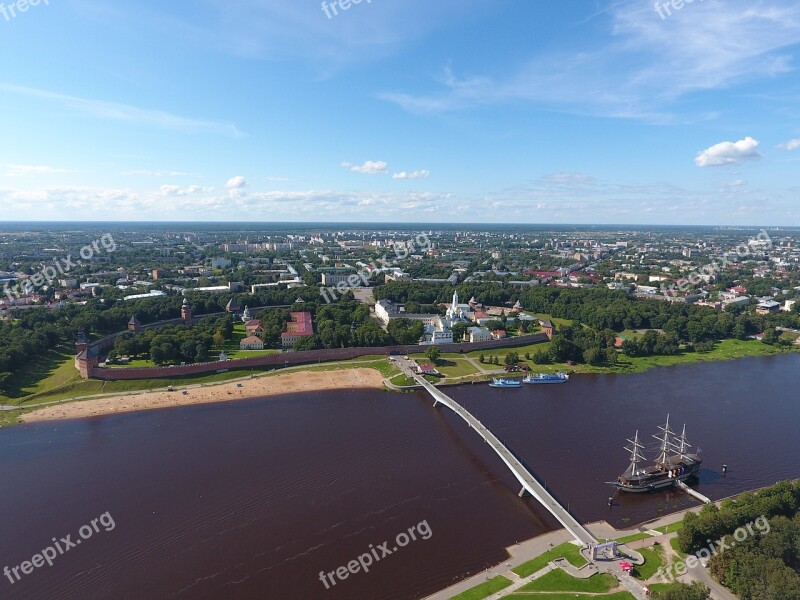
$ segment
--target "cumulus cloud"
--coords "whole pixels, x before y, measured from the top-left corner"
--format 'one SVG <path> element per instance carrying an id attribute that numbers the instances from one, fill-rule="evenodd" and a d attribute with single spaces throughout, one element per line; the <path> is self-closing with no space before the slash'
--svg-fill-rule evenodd
<path id="1" fill-rule="evenodd" d="M 779 145 L 778 147 L 785 150 L 790 151 L 800 149 L 800 139 L 793 139 Z"/>
<path id="2" fill-rule="evenodd" d="M 351 163 L 346 161 L 341 163 L 341 166 L 348 169 L 352 172 L 362 174 L 374 175 L 387 174 L 388 172 L 388 163 L 384 161 L 367 161 L 361 165 L 354 165 Z"/>
<path id="3" fill-rule="evenodd" d="M 228 180 L 225 187 L 230 190 L 240 190 L 246 188 L 248 185 L 246 178 L 243 176 L 237 176 Z"/>
<path id="4" fill-rule="evenodd" d="M 748 161 L 757 160 L 763 157 L 758 151 L 759 142 L 750 136 L 736 142 L 722 142 L 698 153 L 695 162 L 698 167 L 721 166 L 725 166 L 738 165 Z"/>
<path id="5" fill-rule="evenodd" d="M 176 185 L 162 185 L 160 189 L 162 195 L 170 197 L 183 197 L 201 193 L 208 193 L 213 191 L 213 187 L 205 187 L 196 185 L 192 185 L 186 188 L 182 188 Z"/>
<path id="6" fill-rule="evenodd" d="M 430 172 L 427 170 L 418 170 L 420 171 L 406 172 L 405 171 L 393 174 L 393 179 L 398 180 L 407 180 L 422 179 L 426 179 L 430 177 Z"/>
<path id="7" fill-rule="evenodd" d="M 151 170 L 130 170 L 122 173 L 122 175 L 127 176 L 157 177 L 179 177 L 188 176 L 189 173 L 179 171 Z"/>

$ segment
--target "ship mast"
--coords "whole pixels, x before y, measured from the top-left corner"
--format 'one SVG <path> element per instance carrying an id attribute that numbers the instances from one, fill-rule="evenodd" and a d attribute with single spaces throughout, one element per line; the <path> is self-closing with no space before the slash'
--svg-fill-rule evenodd
<path id="1" fill-rule="evenodd" d="M 660 453 L 657 462 L 663 464 L 665 464 L 667 460 L 668 452 L 672 447 L 673 450 L 675 446 L 672 440 L 675 435 L 669 428 L 669 423 L 670 415 L 668 415 L 666 425 L 658 428 L 661 430 L 662 434 L 652 436 L 660 442 Z"/>
<path id="2" fill-rule="evenodd" d="M 691 448 L 691 445 L 687 442 L 686 435 L 686 425 L 684 424 L 681 436 L 678 439 L 679 444 L 678 449 L 681 459 L 685 459 L 687 456 L 686 452 L 688 448 Z"/>
<path id="3" fill-rule="evenodd" d="M 623 448 L 631 453 L 630 459 L 631 463 L 628 469 L 628 474 L 633 475 L 636 473 L 638 463 L 646 459 L 640 452 L 645 447 L 639 442 L 638 433 L 639 433 L 637 429 L 634 440 L 627 440 L 630 445 Z"/>

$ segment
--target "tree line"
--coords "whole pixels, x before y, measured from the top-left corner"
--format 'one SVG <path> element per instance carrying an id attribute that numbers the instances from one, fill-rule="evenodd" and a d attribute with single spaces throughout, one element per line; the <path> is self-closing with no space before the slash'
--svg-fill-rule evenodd
<path id="1" fill-rule="evenodd" d="M 723 502 L 719 508 L 712 504 L 703 508 L 699 514 L 687 513 L 683 529 L 679 532 L 678 541 L 681 550 L 688 553 L 697 553 L 715 543 L 717 551 L 709 560 L 708 569 L 714 577 L 744 600 L 794 600 L 800 597 L 800 482 L 783 482 L 759 492 L 744 494 L 736 499 Z"/>

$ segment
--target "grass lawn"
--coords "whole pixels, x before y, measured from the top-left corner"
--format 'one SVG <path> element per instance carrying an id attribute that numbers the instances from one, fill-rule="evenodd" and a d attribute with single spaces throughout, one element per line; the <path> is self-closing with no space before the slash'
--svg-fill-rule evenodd
<path id="1" fill-rule="evenodd" d="M 682 520 L 675 523 L 662 527 L 656 528 L 656 531 L 666 534 L 677 532 L 684 528 L 683 521 Z"/>
<path id="2" fill-rule="evenodd" d="M 644 565 L 636 566 L 634 572 L 635 576 L 642 581 L 646 581 L 654 576 L 663 563 L 663 549 L 659 545 L 652 548 L 645 548 L 637 550 L 645 559 Z"/>
<path id="3" fill-rule="evenodd" d="M 621 544 L 624 544 L 641 540 L 646 539 L 651 537 L 650 535 L 644 532 L 634 534 L 617 539 L 616 541 Z"/>
<path id="4" fill-rule="evenodd" d="M 685 559 L 688 555 L 681 550 L 678 543 L 678 537 L 670 539 L 670 545 L 675 552 L 679 555 L 681 559 Z"/>
<path id="5" fill-rule="evenodd" d="M 508 353 L 513 352 L 517 353 L 522 362 L 525 362 L 525 354 L 529 353 L 532 355 L 539 351 L 546 352 L 550 349 L 550 342 L 539 342 L 541 343 L 530 344 L 522 346 L 509 348 L 502 348 L 493 350 L 471 351 L 465 355 L 478 361 L 482 353 L 487 358 L 497 356 L 501 362 L 500 367 L 503 367 L 503 360 Z M 533 364 L 531 361 L 529 364 Z"/>
<path id="6" fill-rule="evenodd" d="M 477 368 L 473 366 L 470 362 L 464 359 L 441 359 L 436 365 L 437 370 L 448 377 L 461 377 L 478 374 L 479 372 Z"/>
<path id="7" fill-rule="evenodd" d="M 583 567 L 586 563 L 580 553 L 580 549 L 574 544 L 567 542 L 548 551 L 538 557 L 511 570 L 522 578 L 527 577 L 535 573 L 545 567 L 550 562 L 559 558 L 565 558 L 569 563 L 578 568 Z"/>
<path id="8" fill-rule="evenodd" d="M 573 593 L 550 593 L 532 594 L 528 593 L 516 594 L 511 594 L 506 598 L 515 598 L 519 600 L 526 599 L 530 600 L 534 598 L 538 600 L 574 600 L 577 598 L 585 598 L 588 600 L 635 600 L 634 596 L 627 592 L 618 592 L 611 594 L 589 595 L 584 596 Z"/>
<path id="9" fill-rule="evenodd" d="M 600 593 L 608 592 L 618 587 L 618 582 L 613 576 L 606 574 L 596 574 L 586 579 L 578 579 L 571 576 L 561 569 L 557 569 L 528 584 L 521 588 L 520 591 L 565 592 Z"/>
<path id="10" fill-rule="evenodd" d="M 498 576 L 490 580 L 453 597 L 449 600 L 481 600 L 489 596 L 510 586 L 512 582 L 508 579 L 502 576 Z"/>
<path id="11" fill-rule="evenodd" d="M 22 369 L 15 373 L 11 383 L 11 388 L 7 395 L 0 394 L 0 403 L 10 405 L 17 404 L 23 398 L 46 391 L 50 389 L 68 385 L 81 380 L 79 374 L 74 365 L 74 348 L 61 347 L 53 350 L 29 363 Z"/>
<path id="12" fill-rule="evenodd" d="M 629 357 L 619 353 L 619 362 L 613 366 L 593 366 L 585 364 L 570 366 L 565 363 L 555 363 L 540 365 L 524 359 L 525 352 L 533 354 L 540 350 L 546 352 L 550 346 L 549 342 L 515 349 L 505 349 L 483 353 L 487 357 L 497 355 L 501 361 L 510 350 L 520 354 L 521 362 L 529 365 L 533 372 L 555 373 L 559 371 L 596 374 L 611 373 L 619 374 L 644 372 L 654 368 L 714 361 L 728 360 L 750 356 L 767 356 L 779 354 L 789 351 L 799 351 L 800 346 L 787 350 L 767 345 L 754 340 L 725 340 L 718 343 L 712 351 L 704 353 L 684 351 L 675 356 Z M 481 352 L 471 352 L 469 356 L 476 358 L 480 356 Z"/>
<path id="13" fill-rule="evenodd" d="M 413 379 L 403 374 L 396 376 L 389 381 L 395 386 L 404 387 L 415 386 L 419 384 Z"/>

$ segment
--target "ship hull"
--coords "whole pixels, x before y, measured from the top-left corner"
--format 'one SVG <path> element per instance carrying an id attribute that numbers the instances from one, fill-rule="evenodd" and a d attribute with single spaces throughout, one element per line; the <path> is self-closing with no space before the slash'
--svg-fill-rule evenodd
<path id="1" fill-rule="evenodd" d="M 698 479 L 700 468 L 702 461 L 698 461 L 687 468 L 684 472 L 679 475 L 671 478 L 668 473 L 662 473 L 639 480 L 619 480 L 615 482 L 610 482 L 611 485 L 620 491 L 628 493 L 648 493 L 670 488 L 675 486 L 677 482 L 684 482 Z"/>

